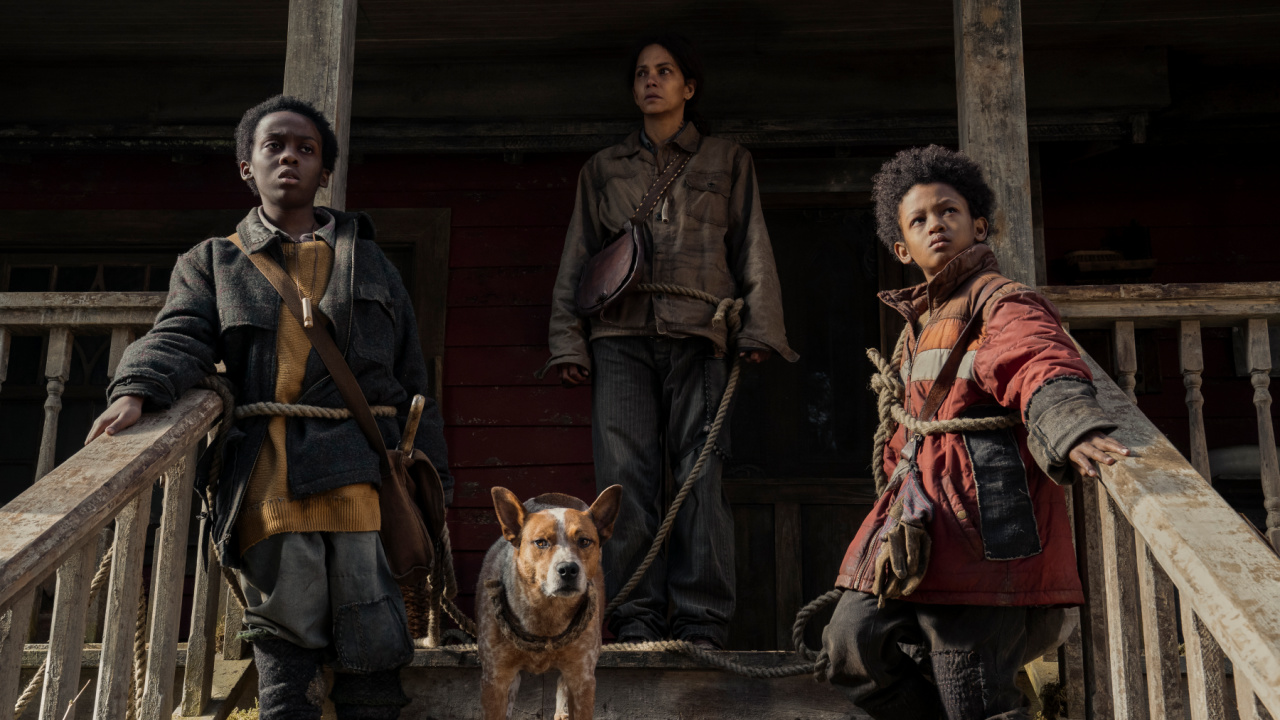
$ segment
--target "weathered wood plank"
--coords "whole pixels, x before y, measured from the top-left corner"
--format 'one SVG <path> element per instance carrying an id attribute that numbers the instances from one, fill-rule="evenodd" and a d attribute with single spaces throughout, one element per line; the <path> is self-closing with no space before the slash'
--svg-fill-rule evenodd
<path id="1" fill-rule="evenodd" d="M 1250 318 L 1280 318 L 1280 282 L 1259 282 L 1255 283 L 1206 283 L 1058 286 L 1040 287 L 1040 292 L 1058 308 L 1064 321 L 1077 328 L 1109 328 L 1116 319 L 1133 321 L 1136 327 L 1177 327 L 1185 320 L 1196 320 L 1206 327 L 1221 327 L 1234 325 Z"/>
<path id="2" fill-rule="evenodd" d="M 48 655 L 48 665 L 46 670 L 39 715 L 40 720 L 60 720 L 80 689 L 81 656 L 84 643 L 84 630 L 90 582 L 94 573 L 93 560 L 95 550 L 91 540 L 82 544 L 57 571 L 57 582 Z"/>
<path id="3" fill-rule="evenodd" d="M 1117 321 L 1114 326 L 1115 358 L 1118 376 L 1115 380 L 1125 393 L 1131 402 L 1136 403 L 1136 395 L 1134 391 L 1136 386 L 1137 359 L 1134 326 L 1131 321 Z"/>
<path id="4" fill-rule="evenodd" d="M 1273 720 L 1272 716 L 1260 703 L 1247 679 L 1243 674 L 1233 673 L 1237 710 L 1241 720 Z"/>
<path id="5" fill-rule="evenodd" d="M 985 176 L 996 197 L 993 225 L 1000 231 L 990 240 L 1003 273 L 1014 280 L 1035 285 L 1036 269 L 1031 203 L 1028 136 L 1020 3 L 1016 0 L 953 0 L 960 148 L 983 166 Z"/>
<path id="6" fill-rule="evenodd" d="M 111 332 L 107 373 L 108 377 L 113 377 L 125 350 L 134 340 L 136 336 L 135 329 L 131 327 L 114 327 Z"/>
<path id="7" fill-rule="evenodd" d="M 1144 720 L 1149 717 L 1141 661 L 1141 624 L 1134 621 L 1138 616 L 1135 545 L 1133 528 L 1117 510 L 1106 491 L 1099 493 L 1099 509 L 1107 611 L 1108 618 L 1125 620 L 1108 623 L 1109 663 L 1114 716 L 1119 720 Z"/>
<path id="8" fill-rule="evenodd" d="M 1083 567 L 1080 572 L 1087 603 L 1080 609 L 1085 676 L 1085 704 L 1092 709 L 1092 717 L 1096 720 L 1109 720 L 1113 717 L 1112 706 L 1111 677 L 1108 668 L 1108 627 L 1110 619 L 1107 612 L 1105 574 L 1101 533 L 1101 520 L 1098 509 L 1100 501 L 1099 494 L 1107 492 L 1098 483 L 1080 482 L 1073 487 L 1073 506 L 1076 510 L 1077 552 Z"/>
<path id="9" fill-rule="evenodd" d="M 7 326 L 0 325 L 0 388 L 2 388 L 4 383 L 7 378 L 8 367 L 11 345 L 11 332 Z"/>
<path id="10" fill-rule="evenodd" d="M 1151 717 L 1166 720 L 1186 720 L 1186 709 L 1182 700 L 1175 590 L 1167 575 L 1152 558 L 1143 539 L 1135 534 L 1136 555 L 1138 564 L 1139 597 L 1146 663 L 1147 698 Z"/>
<path id="11" fill-rule="evenodd" d="M 15 600 L 0 618 L 0 720 L 14 720 L 14 705 L 22 689 L 20 685 L 20 669 L 25 641 L 28 637 L 29 619 L 35 593 L 28 592 Z"/>
<path id="12" fill-rule="evenodd" d="M 45 415 L 35 479 L 39 480 L 54 468 L 57 441 L 58 419 L 62 406 L 61 399 L 70 370 L 73 336 L 67 327 L 52 327 L 49 332 L 45 372 L 48 396 L 44 405 Z"/>
<path id="13" fill-rule="evenodd" d="M 99 670 L 94 709 L 94 720 L 107 720 L 124 717 L 128 701 L 128 690 L 133 671 L 134 640 L 137 623 L 137 608 L 141 585 L 147 530 L 153 488 L 147 486 L 117 515 L 111 573 L 107 593 L 107 613 L 100 656 L 106 658 Z"/>
<path id="14" fill-rule="evenodd" d="M 222 403 L 211 391 L 195 390 L 186 394 L 168 410 L 144 416 L 136 425 L 112 437 L 102 436 L 67 460 L 47 476 L 0 509 L 0 563 L 0 608 L 30 588 L 55 568 L 76 547 L 122 510 L 144 487 L 150 485 L 160 472 L 199 440 L 218 416 Z"/>
<path id="15" fill-rule="evenodd" d="M 1280 559 L 1131 402 L 1091 358 L 1087 358 L 1099 389 L 1099 402 L 1120 427 L 1113 435 L 1133 451 L 1131 456 L 1116 458 L 1116 464 L 1102 468 L 1102 479 L 1116 505 L 1145 540 L 1151 554 L 1177 588 L 1184 608 L 1192 608 L 1231 660 L 1234 672 L 1245 674 L 1264 705 L 1275 715 L 1280 707 Z M 1184 629 L 1194 627 L 1184 618 Z"/>
<path id="16" fill-rule="evenodd" d="M 1181 604 L 1190 706 L 1191 720 L 1223 720 L 1226 716 L 1224 661 L 1222 650 L 1194 611 L 1191 603 L 1184 598 Z"/>
<path id="17" fill-rule="evenodd" d="M 1246 336 L 1249 372 L 1254 391 L 1253 401 L 1257 414 L 1261 477 L 1265 498 L 1264 505 L 1267 511 L 1266 524 L 1266 535 L 1273 548 L 1280 549 L 1280 462 L 1277 457 L 1276 441 L 1271 412 L 1272 399 L 1269 390 L 1271 363 L 1268 323 L 1266 319 L 1253 318 L 1248 321 Z"/>
<path id="18" fill-rule="evenodd" d="M 138 710 L 139 720 L 165 720 L 172 714 L 174 670 L 185 569 L 189 516 L 197 454 L 193 445 L 183 455 L 180 461 L 166 473 L 164 501 L 161 519 L 159 541 L 155 546 L 158 557 L 153 588 L 149 648 L 145 684 Z"/>
<path id="19" fill-rule="evenodd" d="M 338 142 L 338 160 L 327 187 L 320 190 L 316 198 L 316 204 L 345 210 L 348 148 L 357 6 L 356 0 L 290 0 L 289 11 L 284 80 L 284 93 L 306 100 L 322 112 L 331 123 Z"/>
<path id="20" fill-rule="evenodd" d="M 222 659 L 229 661 L 237 661 L 246 659 L 251 656 L 251 645 L 238 637 L 243 630 L 244 609 L 225 580 L 222 584 L 224 629 Z"/>
<path id="21" fill-rule="evenodd" d="M 204 712 L 194 720 L 225 720 L 236 708 L 247 690 L 256 689 L 258 676 L 256 667 L 250 659 L 220 662 L 215 665 L 213 682 L 212 697 Z"/>
<path id="22" fill-rule="evenodd" d="M 426 229 L 426 236 L 414 245 L 414 282 L 411 290 L 417 312 L 419 338 L 426 358 L 442 358 L 445 353 L 445 335 L 450 275 L 449 261 L 450 251 L 451 211 L 445 209 L 437 213 Z"/>
<path id="23" fill-rule="evenodd" d="M 211 529 L 207 528 L 207 518 L 201 518 L 199 534 L 200 544 L 198 548 L 186 667 L 184 672 L 181 714 L 188 717 L 200 715 L 210 701 L 214 672 L 219 593 L 222 586 L 221 568 L 209 541 Z"/>
<path id="24" fill-rule="evenodd" d="M 54 292 L 0 292 L 0 322 L 10 331 L 30 331 L 62 326 L 76 330 L 103 330 L 116 327 L 147 328 L 153 324 L 155 316 L 163 306 L 167 292 L 100 292 L 78 293 Z"/>
<path id="25" fill-rule="evenodd" d="M 775 647 L 779 649 L 791 649 L 791 626 L 803 603 L 803 546 L 801 528 L 801 508 L 797 502 L 781 502 L 774 505 L 775 584 L 777 623 L 777 643 Z"/>
<path id="26" fill-rule="evenodd" d="M 1201 391 L 1202 379 L 1201 375 L 1204 369 L 1201 333 L 1199 320 L 1184 320 L 1180 328 L 1179 362 L 1184 381 L 1190 434 L 1190 462 L 1207 481 L 1211 481 L 1203 410 L 1204 398 Z"/>

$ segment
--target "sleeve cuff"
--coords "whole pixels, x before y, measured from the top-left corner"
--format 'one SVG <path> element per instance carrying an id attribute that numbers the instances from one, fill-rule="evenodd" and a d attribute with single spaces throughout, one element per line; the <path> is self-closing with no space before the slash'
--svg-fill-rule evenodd
<path id="1" fill-rule="evenodd" d="M 135 376 L 129 376 L 113 381 L 108 390 L 108 403 L 113 403 L 121 397 L 129 395 L 142 397 L 144 401 L 144 409 L 149 411 L 166 409 L 172 405 L 172 394 L 163 384 L 143 377 Z"/>
<path id="2" fill-rule="evenodd" d="M 1083 436 L 1093 431 L 1110 432 L 1118 427 L 1096 402 L 1096 389 L 1088 379 L 1076 376 L 1059 376 L 1046 381 L 1032 395 L 1027 405 L 1026 416 L 1029 450 L 1039 466 L 1058 484 L 1068 484 L 1076 478 L 1068 460 L 1069 452 Z"/>
<path id="3" fill-rule="evenodd" d="M 541 381 L 553 366 L 569 363 L 574 364 L 591 370 L 591 361 L 589 357 L 581 354 L 562 354 L 560 355 L 554 355 L 545 363 L 543 367 L 534 373 L 535 377 Z"/>

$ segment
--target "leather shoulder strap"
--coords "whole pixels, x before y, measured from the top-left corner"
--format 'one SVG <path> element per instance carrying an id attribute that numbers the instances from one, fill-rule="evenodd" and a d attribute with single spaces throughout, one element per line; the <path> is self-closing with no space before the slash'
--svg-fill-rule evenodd
<path id="1" fill-rule="evenodd" d="M 1012 282 L 1006 278 L 986 284 L 972 308 L 970 317 L 949 353 L 947 359 L 930 389 L 918 418 L 927 422 L 933 419 L 954 383 L 969 340 L 976 328 L 982 324 L 983 310 L 986 303 L 998 290 Z"/>
<path id="2" fill-rule="evenodd" d="M 676 155 L 647 191 L 635 213 L 630 220 L 633 227 L 643 222 L 653 210 L 659 200 L 669 187 L 674 179 L 692 158 L 692 154 L 675 144 L 674 148 Z"/>
<path id="3" fill-rule="evenodd" d="M 291 315 L 303 330 L 328 371 L 345 403 L 372 447 L 378 452 L 381 464 L 387 464 L 386 447 L 369 405 L 354 375 L 328 330 L 329 320 L 317 307 L 312 309 L 316 322 L 308 329 L 302 321 L 303 313 L 301 298 L 297 286 L 275 260 L 266 252 L 250 253 L 245 249 L 237 232 L 228 239 L 240 249 L 271 284 L 283 300 Z"/>

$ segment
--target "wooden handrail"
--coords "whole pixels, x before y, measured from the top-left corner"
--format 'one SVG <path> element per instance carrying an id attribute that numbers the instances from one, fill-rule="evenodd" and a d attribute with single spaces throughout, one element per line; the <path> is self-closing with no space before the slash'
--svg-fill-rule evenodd
<path id="1" fill-rule="evenodd" d="M 67 460 L 0 510 L 0 589 L 0 614 L 14 599 L 29 590 L 90 539 L 130 501 L 206 434 L 221 412 L 221 401 L 210 391 L 200 390 L 187 393 L 168 410 L 144 416 L 136 425 L 112 437 L 102 436 Z"/>
<path id="2" fill-rule="evenodd" d="M 1067 286 L 1047 286 L 1039 288 L 1039 292 L 1057 307 L 1064 321 L 1074 328 L 1108 328 L 1116 321 L 1132 321 L 1138 327 L 1178 326 L 1183 320 L 1197 320 L 1206 326 L 1222 326 L 1236 324 L 1250 318 L 1280 318 L 1280 282 L 1261 282 L 1257 283 L 1200 283 Z"/>
<path id="3" fill-rule="evenodd" d="M 0 326 L 12 329 L 39 329 L 55 327 L 84 328 L 136 327 L 147 328 L 151 326 L 158 311 L 162 308 L 167 295 L 163 292 L 0 292 Z"/>
<path id="4" fill-rule="evenodd" d="M 1113 435 L 1135 452 L 1102 472 L 1102 483 L 1115 507 L 1131 525 L 1141 543 L 1177 589 L 1184 608 L 1184 635 L 1194 635 L 1191 625 L 1202 624 L 1232 662 L 1236 675 L 1243 675 L 1260 701 L 1275 716 L 1280 718 L 1280 558 L 1216 492 L 1090 357 L 1100 402 L 1120 426 Z M 1115 549 L 1116 553 L 1134 553 L 1138 550 L 1132 546 Z M 1192 661 L 1193 638 L 1188 637 L 1188 662 Z M 1188 606 L 1194 611 L 1194 622 L 1187 624 Z M 1077 512 L 1093 512 L 1092 508 L 1077 508 Z M 1091 604 L 1102 598 L 1090 597 Z"/>

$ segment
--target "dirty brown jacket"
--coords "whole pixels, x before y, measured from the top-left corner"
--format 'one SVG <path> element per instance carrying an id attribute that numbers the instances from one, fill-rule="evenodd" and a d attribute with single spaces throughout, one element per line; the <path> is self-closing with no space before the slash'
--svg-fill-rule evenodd
<path id="1" fill-rule="evenodd" d="M 669 144 L 676 143 L 694 155 L 640 230 L 648 243 L 648 264 L 642 271 L 641 282 L 674 284 L 702 290 L 720 298 L 743 298 L 742 327 L 737 338 L 737 349 L 768 349 L 793 362 L 799 358 L 786 341 L 779 282 L 769 238 L 762 214 L 751 154 L 735 142 L 701 135 L 691 123 L 654 154 L 643 146 L 639 131 L 590 158 L 580 173 L 574 213 L 570 221 L 554 291 L 549 336 L 551 356 L 545 367 L 571 362 L 590 369 L 588 341 L 601 337 L 661 335 L 708 338 L 722 350 L 727 346 L 724 328 L 712 329 L 713 306 L 701 300 L 682 296 L 631 292 L 597 318 L 579 318 L 575 312 L 574 293 L 585 262 L 616 237 L 658 175 L 676 153 Z"/>

